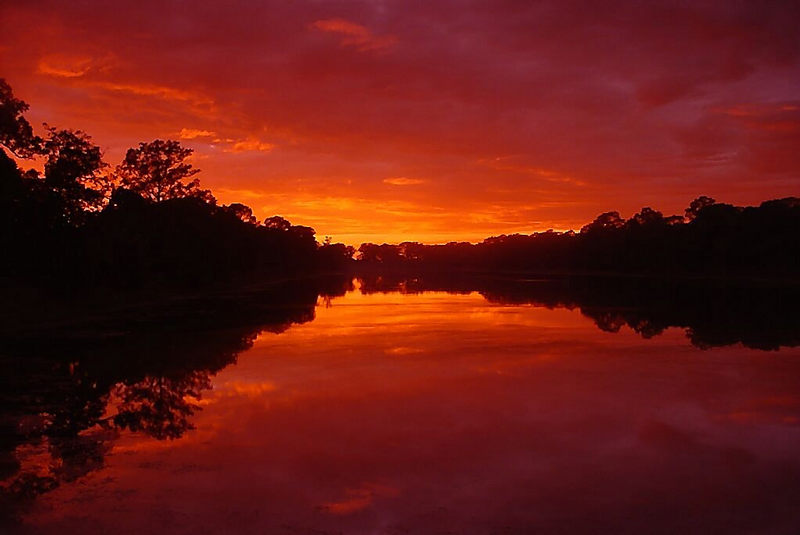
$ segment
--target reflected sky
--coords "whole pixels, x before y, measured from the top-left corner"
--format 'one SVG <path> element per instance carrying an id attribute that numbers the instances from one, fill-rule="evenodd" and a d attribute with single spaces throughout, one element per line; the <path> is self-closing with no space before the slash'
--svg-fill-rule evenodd
<path id="1" fill-rule="evenodd" d="M 522 533 L 793 533 L 800 527 L 800 394 L 800 349 L 765 352 L 734 346 L 703 350 L 689 344 L 683 329 L 671 328 L 659 337 L 645 339 L 624 326 L 619 333 L 603 332 L 577 310 L 491 303 L 476 293 L 457 295 L 435 292 L 411 295 L 355 292 L 319 303 L 314 320 L 278 334 L 263 332 L 237 362 L 214 375 L 212 390 L 204 392 L 191 430 L 179 439 L 161 441 L 125 431 L 112 445 L 102 468 L 40 496 L 24 515 L 20 533 Z"/>

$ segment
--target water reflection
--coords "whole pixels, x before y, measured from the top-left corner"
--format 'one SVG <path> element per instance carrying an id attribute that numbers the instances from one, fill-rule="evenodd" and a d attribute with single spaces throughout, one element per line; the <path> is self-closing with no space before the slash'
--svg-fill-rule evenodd
<path id="1" fill-rule="evenodd" d="M 604 277 L 571 277 L 540 279 L 529 279 L 470 276 L 464 277 L 443 274 L 411 279 L 403 277 L 382 275 L 362 279 L 361 292 L 396 292 L 411 294 L 432 291 L 442 291 L 459 294 L 478 292 L 491 302 L 511 305 L 528 304 L 550 308 L 577 308 L 603 331 L 616 332 L 625 324 L 646 338 L 658 335 L 670 327 L 682 327 L 693 345 L 704 348 L 742 343 L 746 347 L 769 350 L 800 345 L 800 286 L 751 282 L 747 284 L 704 279 L 692 280 L 666 280 L 643 277 Z"/>
<path id="2" fill-rule="evenodd" d="M 683 340 L 704 347 L 737 342 L 762 348 L 796 345 L 797 314 L 778 305 L 768 289 L 747 302 L 783 315 L 756 320 L 749 311 L 738 321 L 730 308 L 696 302 L 695 306 L 720 309 L 710 320 L 674 305 L 690 303 L 679 290 L 662 290 L 676 297 L 671 303 L 649 303 L 645 292 L 564 281 L 474 281 L 470 284 L 387 280 L 359 281 L 359 291 L 331 301 L 349 288 L 349 280 L 296 292 L 207 298 L 147 317 L 113 318 L 71 336 L 5 339 L 3 351 L 2 479 L 8 531 L 57 533 L 234 531 L 239 532 L 455 533 L 518 532 L 532 529 L 549 532 L 673 532 L 734 531 L 789 532 L 799 524 L 794 505 L 799 495 L 800 358 L 796 350 L 764 353 L 737 346 L 702 352 Z"/>
<path id="3" fill-rule="evenodd" d="M 292 325 L 313 321 L 317 299 L 341 295 L 353 287 L 350 279 L 315 280 L 301 287 L 272 287 L 256 291 L 185 298 L 156 308 L 129 308 L 101 318 L 87 318 L 75 324 L 67 323 L 44 332 L 10 333 L 3 337 L 0 356 L 3 372 L 0 382 L 0 479 L 0 515 L 13 516 L 15 509 L 34 497 L 103 467 L 105 456 L 122 430 L 140 432 L 160 440 L 179 438 L 194 427 L 191 420 L 199 408 L 203 392 L 211 388 L 211 376 L 236 361 L 238 354 L 250 347 L 260 332 L 283 332 Z"/>

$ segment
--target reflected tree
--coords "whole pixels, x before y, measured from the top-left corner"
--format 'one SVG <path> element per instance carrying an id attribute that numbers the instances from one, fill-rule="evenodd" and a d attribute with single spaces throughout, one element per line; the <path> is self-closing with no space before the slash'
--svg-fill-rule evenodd
<path id="1" fill-rule="evenodd" d="M 29 500 L 104 466 L 106 455 L 121 432 L 135 432 L 160 440 L 176 440 L 192 429 L 203 393 L 211 388 L 212 375 L 235 362 L 239 353 L 251 347 L 260 332 L 281 332 L 296 324 L 314 320 L 314 309 L 321 296 L 341 295 L 353 286 L 349 277 L 328 277 L 302 287 L 276 285 L 257 292 L 192 297 L 173 301 L 162 309 L 148 309 L 146 314 L 132 309 L 127 316 L 98 319 L 99 323 L 70 325 L 65 332 L 35 332 L 22 336 L 0 336 L 0 419 L 0 513 L 16 510 Z M 91 337 L 75 336 L 75 331 L 96 333 Z"/>
<path id="2" fill-rule="evenodd" d="M 702 279 L 672 280 L 657 278 L 566 276 L 527 280 L 523 277 L 499 277 L 491 275 L 447 273 L 432 273 L 411 277 L 397 273 L 365 274 L 359 277 L 360 291 L 365 294 L 394 292 L 415 293 L 437 291 L 459 294 L 478 292 L 490 302 L 511 305 L 529 304 L 539 307 L 577 309 L 603 331 L 617 333 L 625 327 L 645 338 L 659 336 L 669 327 L 682 328 L 692 345 L 704 349 L 740 343 L 749 348 L 764 350 L 800 346 L 800 309 L 794 305 L 800 301 L 800 288 L 793 286 L 766 287 L 735 283 L 710 285 Z"/>
<path id="3" fill-rule="evenodd" d="M 119 399 L 117 414 L 113 416 L 113 422 L 116 427 L 137 432 L 143 432 L 159 440 L 180 438 L 187 430 L 193 429 L 190 419 L 201 406 L 196 402 L 201 398 L 203 391 L 211 388 L 211 380 L 208 371 L 196 370 L 178 377 L 149 376 L 133 384 L 118 383 L 113 392 L 114 397 Z"/>

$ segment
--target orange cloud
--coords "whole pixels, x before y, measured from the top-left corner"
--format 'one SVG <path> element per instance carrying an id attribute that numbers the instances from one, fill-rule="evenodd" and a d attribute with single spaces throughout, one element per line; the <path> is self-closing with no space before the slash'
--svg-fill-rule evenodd
<path id="1" fill-rule="evenodd" d="M 92 66 L 92 58 L 73 58 L 55 55 L 41 58 L 37 66 L 37 72 L 49 76 L 65 78 L 76 78 L 81 77 L 88 73 Z"/>
<path id="2" fill-rule="evenodd" d="M 244 189 L 218 188 L 215 191 L 220 195 L 231 199 L 230 202 L 234 202 L 238 199 L 250 200 L 253 199 L 260 199 L 266 197 L 266 193 L 259 191 Z"/>
<path id="3" fill-rule="evenodd" d="M 204 137 L 211 137 L 216 135 L 216 133 L 212 131 L 206 130 L 186 128 L 182 128 L 179 134 L 180 139 L 189 140 Z"/>
<path id="4" fill-rule="evenodd" d="M 156 97 L 168 100 L 187 101 L 191 101 L 195 103 L 201 103 L 210 104 L 212 101 L 208 98 L 191 91 L 165 86 L 150 84 L 139 84 L 123 83 L 108 81 L 96 82 L 90 84 L 99 88 L 110 91 L 128 93 L 141 96 L 149 96 Z"/>
<path id="5" fill-rule="evenodd" d="M 239 153 L 246 152 L 270 152 L 275 146 L 274 144 L 263 142 L 255 138 L 250 138 L 242 140 L 225 140 L 232 144 L 227 149 L 226 147 L 225 152 Z"/>
<path id="6" fill-rule="evenodd" d="M 383 180 L 384 183 L 397 186 L 417 185 L 425 182 L 424 180 L 404 177 L 395 177 L 393 178 L 387 178 Z"/>

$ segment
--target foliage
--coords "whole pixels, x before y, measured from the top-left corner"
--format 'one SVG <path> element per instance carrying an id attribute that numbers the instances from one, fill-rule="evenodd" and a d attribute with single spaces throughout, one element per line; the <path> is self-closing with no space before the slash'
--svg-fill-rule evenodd
<path id="1" fill-rule="evenodd" d="M 32 127 L 22 114 L 29 109 L 28 104 L 16 98 L 11 88 L 4 79 L 0 78 L 0 144 L 16 156 L 22 158 L 30 158 L 41 152 L 42 139 L 34 135 Z"/>
<path id="2" fill-rule="evenodd" d="M 60 130 L 48 127 L 48 136 L 44 144 L 46 156 L 44 186 L 56 195 L 61 203 L 65 218 L 68 222 L 79 223 L 83 221 L 84 211 L 94 211 L 100 209 L 110 188 L 109 179 L 100 173 L 108 165 L 103 161 L 100 147 L 93 144 L 91 138 L 82 131 Z"/>
<path id="3" fill-rule="evenodd" d="M 123 161 L 116 169 L 115 174 L 121 186 L 132 191 L 153 202 L 186 197 L 194 197 L 210 202 L 214 199 L 210 191 L 200 188 L 199 179 L 188 180 L 200 171 L 186 161 L 193 153 L 192 149 L 184 147 L 178 141 L 157 139 L 149 143 L 143 142 L 136 148 L 129 149 Z"/>

